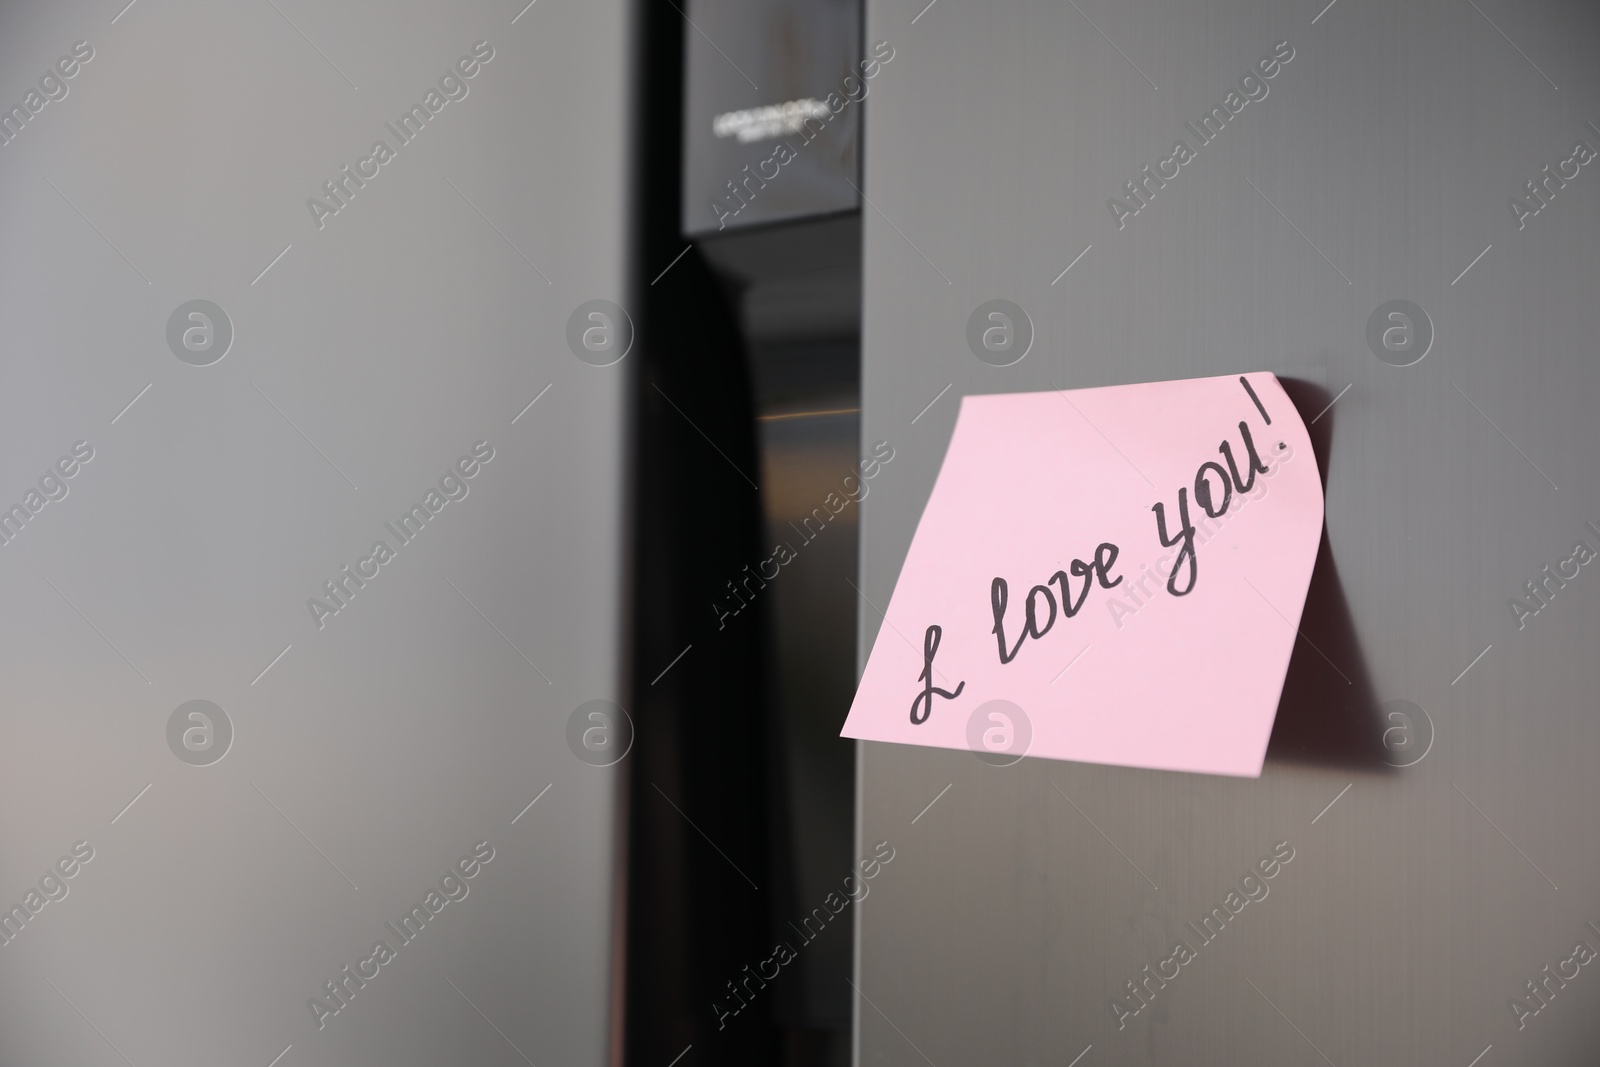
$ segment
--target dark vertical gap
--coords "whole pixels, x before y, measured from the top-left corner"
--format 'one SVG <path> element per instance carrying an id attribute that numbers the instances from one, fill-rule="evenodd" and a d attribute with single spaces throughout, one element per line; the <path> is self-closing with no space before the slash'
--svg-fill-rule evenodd
<path id="1" fill-rule="evenodd" d="M 679 228 L 684 21 L 670 1 L 642 0 L 637 10 L 639 72 L 635 135 L 636 317 L 633 485 L 633 752 L 629 755 L 626 967 L 624 1033 L 625 1063 L 664 1067 L 692 1045 L 680 1065 L 777 1063 L 778 1043 L 766 997 L 744 969 L 770 956 L 767 780 L 769 738 L 763 695 L 763 610 L 758 600 L 734 625 L 721 625 L 713 603 L 732 601 L 725 583 L 742 577 L 744 564 L 760 557 L 760 473 L 746 360 L 729 300 L 697 250 L 687 252 Z M 750 1006 L 721 1020 L 714 1004 L 737 1009 L 730 982 Z"/>

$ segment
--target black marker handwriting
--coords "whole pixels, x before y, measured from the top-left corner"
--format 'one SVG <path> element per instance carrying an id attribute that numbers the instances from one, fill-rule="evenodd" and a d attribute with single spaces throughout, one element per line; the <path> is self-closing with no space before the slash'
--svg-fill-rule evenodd
<path id="1" fill-rule="evenodd" d="M 915 725 L 920 725 L 928 719 L 933 708 L 933 699 L 935 695 L 948 699 L 955 699 L 964 690 L 965 682 L 961 681 L 953 692 L 935 687 L 933 683 L 933 661 L 942 640 L 942 627 L 930 624 L 925 631 L 924 650 L 924 669 L 918 680 L 925 682 L 923 691 L 913 702 L 910 713 L 911 722 Z"/>
<path id="2" fill-rule="evenodd" d="M 1004 578 L 996 576 L 991 583 L 991 608 L 1000 661 L 1002 665 L 1010 663 L 1017 655 L 1026 638 L 1040 639 L 1053 627 L 1059 612 L 1069 618 L 1075 616 L 1081 608 L 1091 587 L 1091 576 L 1097 579 L 1102 588 L 1111 589 L 1122 581 L 1121 575 L 1111 580 L 1109 572 L 1121 550 L 1114 544 L 1106 542 L 1097 546 L 1092 563 L 1074 558 L 1069 567 L 1072 576 L 1082 580 L 1076 599 L 1071 596 L 1068 586 L 1068 573 L 1058 570 L 1044 584 L 1031 587 L 1025 601 L 1023 628 L 1014 645 L 1007 647 L 1004 622 L 1009 596 L 1008 586 Z M 1038 621 L 1040 595 L 1049 613 L 1042 627 Z M 1061 591 L 1060 607 L 1049 587 L 1055 583 Z"/>

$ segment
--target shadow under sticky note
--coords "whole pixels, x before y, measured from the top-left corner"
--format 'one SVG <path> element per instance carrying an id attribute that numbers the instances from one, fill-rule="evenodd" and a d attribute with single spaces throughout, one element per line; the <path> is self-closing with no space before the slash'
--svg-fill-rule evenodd
<path id="1" fill-rule="evenodd" d="M 1255 374 L 1091 389 L 964 397 L 944 462 L 919 524 L 841 735 L 860 739 L 970 750 L 998 762 L 1029 756 L 1166 770 L 1259 776 L 1322 537 L 1324 488 L 1307 427 L 1275 375 Z"/>
<path id="2" fill-rule="evenodd" d="M 1299 639 L 1292 655 L 1266 755 L 1267 761 L 1332 766 L 1374 773 L 1394 773 L 1396 753 L 1384 747 L 1385 730 L 1394 724 L 1383 717 L 1325 529 L 1299 626 Z M 1289 378 L 1280 383 L 1303 416 L 1309 415 L 1308 429 L 1325 489 L 1330 467 L 1331 442 L 1338 411 L 1332 393 L 1310 382 Z"/>

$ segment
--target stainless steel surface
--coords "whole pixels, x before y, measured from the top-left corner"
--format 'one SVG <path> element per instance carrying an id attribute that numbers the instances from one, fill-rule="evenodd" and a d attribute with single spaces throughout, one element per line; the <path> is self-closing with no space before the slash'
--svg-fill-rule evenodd
<path id="1" fill-rule="evenodd" d="M 1295 382 L 1305 416 L 1323 436 L 1327 539 L 1302 629 L 1338 668 L 1301 640 L 1263 777 L 1240 780 L 1031 760 L 1003 770 L 972 755 L 864 743 L 858 754 L 858 848 L 886 838 L 898 853 L 858 912 L 857 1054 L 860 1064 L 1581 1064 L 1595 1062 L 1600 974 L 1570 959 L 1578 942 L 1599 948 L 1600 866 L 1594 831 L 1600 572 L 1584 564 L 1523 627 L 1509 603 L 1600 528 L 1594 292 L 1600 273 L 1600 171 L 1580 162 L 1521 229 L 1508 201 L 1583 142 L 1600 149 L 1596 9 L 1579 3 L 1266 4 L 1237 0 L 963 4 L 868 4 L 867 41 L 889 40 L 897 58 L 874 84 L 865 150 L 863 441 L 891 440 L 898 454 L 863 507 L 861 657 L 871 645 L 899 568 L 943 454 L 961 394 L 1106 385 L 1267 369 Z M 966 348 L 965 320 L 983 300 L 1019 303 L 1037 331 L 1032 352 L 1011 368 L 986 366 Z M 1367 320 L 1391 299 L 1419 304 L 1435 334 L 1421 362 L 1368 348 Z M 1295 855 L 1213 942 L 1189 930 L 1282 841 Z M 1195 154 L 1122 224 L 1108 202 L 1172 152 L 1183 137 Z M 1181 938 L 1196 952 L 1120 1030 L 1114 998 L 1139 1006 L 1125 984 L 1158 970 Z M 1287 40 L 1265 97 L 1227 109 L 1226 94 Z M 1216 105 L 1229 120 L 1209 144 L 1188 130 Z M 1578 976 L 1550 980 L 1545 1007 L 1525 988 L 1549 966 Z"/>
<path id="2" fill-rule="evenodd" d="M 0 948 L 0 1062 L 7 1064 L 524 1064 L 605 1064 L 612 1054 L 614 769 L 589 767 L 568 750 L 568 715 L 583 702 L 621 694 L 626 362 L 596 368 L 567 350 L 568 315 L 592 298 L 625 303 L 630 35 L 622 3 L 516 4 L 115 3 L 7 6 L 0 20 L 0 101 L 17 104 L 79 40 L 94 52 L 0 150 L 1 501 L 18 503 L 79 440 L 94 451 L 0 549 L 0 726 L 0 906 L 19 905 L 78 840 L 94 853 Z M 308 203 L 382 137 L 395 153 L 319 222 Z M 232 323 L 231 348 L 214 362 L 222 324 L 182 317 L 169 349 L 168 317 L 192 299 L 210 300 Z M 211 701 L 233 726 L 225 759 L 195 766 L 222 744 L 220 718 L 168 720 L 191 700 Z M 385 927 L 429 899 L 438 911 L 409 944 Z M 494 852 L 473 874 L 426 895 L 479 840 Z M 360 585 L 343 577 L 382 538 L 396 554 Z M 349 1003 L 320 1027 L 308 1001 L 345 980 Z M 438 512 L 405 544 L 386 528 L 419 502 Z M 347 582 L 345 606 L 319 621 L 307 605 L 331 581 Z M 469 479 L 440 480 L 480 440 L 494 455 Z M 390 129 L 415 101 L 434 112 L 403 146 Z M 396 955 L 360 986 L 351 978 L 382 938 Z M 446 72 L 481 41 L 493 55 L 442 85 Z"/>

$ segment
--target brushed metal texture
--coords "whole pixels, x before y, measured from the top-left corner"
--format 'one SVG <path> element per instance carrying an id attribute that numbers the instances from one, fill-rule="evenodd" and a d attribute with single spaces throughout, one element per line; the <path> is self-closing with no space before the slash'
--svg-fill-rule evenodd
<path id="1" fill-rule="evenodd" d="M 611 1051 L 617 769 L 586 765 L 568 749 L 568 716 L 587 700 L 626 700 L 622 657 L 627 363 L 597 368 L 567 349 L 568 316 L 586 300 L 625 301 L 630 30 L 624 4 L 548 5 L 245 4 L 116 0 L 108 5 L 6 5 L 0 16 L 0 100 L 20 105 L 76 41 L 94 52 L 0 149 L 0 500 L 17 501 L 80 439 L 95 453 L 0 551 L 0 909 L 20 901 L 78 839 L 95 854 L 0 950 L 0 1063 L 272 1065 L 607 1062 Z M 200 298 L 232 322 L 231 346 L 221 358 L 186 311 L 173 343 L 168 317 Z M 201 721 L 170 716 L 196 699 L 227 715 L 233 737 L 220 761 Z M 431 898 L 440 909 L 407 943 L 386 927 Z M 425 500 L 436 513 L 404 544 L 387 526 Z M 494 451 L 470 479 L 440 482 L 478 440 Z M 480 840 L 495 852 L 469 879 L 440 880 Z M 382 538 L 396 555 L 360 580 L 342 577 Z M 429 116 L 403 145 L 389 128 L 416 101 Z M 319 1020 L 308 1004 L 348 981 L 337 1015 Z M 364 158 L 339 201 L 322 187 Z M 396 955 L 357 978 L 381 938 Z M 478 41 L 491 56 L 449 74 Z M 394 158 L 369 160 L 380 137 Z M 339 611 L 315 619 L 311 598 Z M 309 198 L 339 210 L 317 219 Z"/>
<path id="2" fill-rule="evenodd" d="M 865 134 L 863 439 L 892 438 L 901 456 L 863 509 L 862 594 L 885 604 L 942 458 L 960 394 L 1094 386 L 1268 369 L 1287 380 L 1318 438 L 1327 499 L 1326 536 L 1263 777 L 1244 781 L 1033 760 L 998 769 L 972 755 L 864 743 L 858 754 L 858 844 L 890 839 L 900 855 L 857 915 L 857 1062 L 864 1064 L 1580 1064 L 1594 1061 L 1600 973 L 1572 960 L 1577 942 L 1600 948 L 1600 868 L 1594 833 L 1600 567 L 1551 583 L 1580 540 L 1600 549 L 1594 351 L 1600 167 L 1563 165 L 1579 140 L 1600 149 L 1596 10 L 1579 3 L 1272 4 L 1231 0 L 906 5 L 872 0 L 866 39 L 893 42 L 896 64 L 874 88 Z M 1022 306 L 1036 331 L 1028 357 L 1004 369 L 978 361 L 963 341 L 967 315 L 991 298 Z M 1190 930 L 1282 841 L 1295 855 L 1212 942 Z M 1369 345 L 1368 320 L 1395 299 L 1423 309 L 1432 344 L 1399 352 Z M 1185 938 L 1195 957 L 1138 1000 L 1125 984 L 1157 972 Z M 1193 154 L 1132 200 L 1125 184 L 1156 173 L 1181 137 Z M 1557 178 L 1522 219 L 1511 204 L 1548 165 Z M 882 622 L 865 600 L 859 607 L 862 662 Z M 1228 121 L 1207 142 L 1189 129 L 1216 106 Z M 1283 41 L 1294 57 L 1240 86 Z"/>

